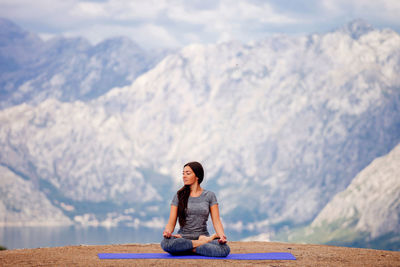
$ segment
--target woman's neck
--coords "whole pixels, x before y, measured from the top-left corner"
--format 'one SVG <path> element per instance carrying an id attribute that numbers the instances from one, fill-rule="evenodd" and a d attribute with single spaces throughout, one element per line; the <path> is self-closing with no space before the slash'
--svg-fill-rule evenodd
<path id="1" fill-rule="evenodd" d="M 197 183 L 190 185 L 190 196 L 194 197 L 198 197 L 201 193 L 203 189 L 202 189 L 198 183 Z"/>

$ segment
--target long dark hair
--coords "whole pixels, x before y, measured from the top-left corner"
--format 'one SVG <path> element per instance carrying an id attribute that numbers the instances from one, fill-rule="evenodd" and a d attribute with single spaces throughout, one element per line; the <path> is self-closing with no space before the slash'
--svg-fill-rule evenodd
<path id="1" fill-rule="evenodd" d="M 178 213 L 179 223 L 182 228 L 186 223 L 187 209 L 188 200 L 190 195 L 190 185 L 184 185 L 181 189 L 177 191 L 178 201 Z M 199 185 L 203 180 L 204 176 L 204 170 L 202 166 L 199 162 L 189 162 L 184 165 L 184 167 L 188 166 L 191 168 L 198 180 Z"/>

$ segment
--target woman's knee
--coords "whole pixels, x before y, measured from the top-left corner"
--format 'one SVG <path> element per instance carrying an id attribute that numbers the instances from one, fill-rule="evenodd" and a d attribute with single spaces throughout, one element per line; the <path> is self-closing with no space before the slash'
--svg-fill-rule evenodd
<path id="1" fill-rule="evenodd" d="M 221 244 L 222 252 L 221 254 L 224 255 L 221 257 L 225 257 L 229 255 L 230 253 L 230 248 L 227 244 L 223 244 L 222 246 Z"/>
<path id="2" fill-rule="evenodd" d="M 217 249 L 218 253 L 218 257 L 225 257 L 229 255 L 230 253 L 230 248 L 226 243 L 224 244 L 218 244 L 220 243 L 216 244 Z"/>
<path id="3" fill-rule="evenodd" d="M 160 244 L 162 249 L 167 252 L 170 252 L 172 245 L 172 239 L 170 238 L 166 238 L 164 237 Z"/>
<path id="4" fill-rule="evenodd" d="M 174 254 L 184 252 L 193 249 L 192 242 L 189 240 L 182 238 L 176 238 L 172 237 L 170 238 L 164 238 L 161 242 L 161 248 L 165 251 L 169 253 Z"/>
<path id="5" fill-rule="evenodd" d="M 217 257 L 225 257 L 229 255 L 230 251 L 230 247 L 226 244 L 219 244 L 218 241 L 215 240 L 211 242 L 203 245 L 196 248 L 196 253 L 197 253 L 204 256 Z"/>

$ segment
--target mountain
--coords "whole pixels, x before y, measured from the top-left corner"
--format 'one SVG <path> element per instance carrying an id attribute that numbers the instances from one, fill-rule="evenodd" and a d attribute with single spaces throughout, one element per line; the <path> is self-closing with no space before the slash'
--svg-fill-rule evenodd
<path id="1" fill-rule="evenodd" d="M 136 78 L 131 85 L 114 88 L 92 100 L 63 102 L 56 99 L 48 99 L 36 105 L 22 104 L 0 111 L 0 164 L 37 185 L 37 190 L 44 192 L 53 205 L 60 208 L 61 202 L 73 207 L 73 211 L 64 213 L 77 222 L 89 213 L 99 221 L 103 221 L 113 214 L 124 216 L 126 210 L 133 209 L 128 220 L 149 221 L 161 225 L 168 215 L 168 207 L 173 194 L 181 185 L 180 175 L 183 164 L 193 159 L 203 163 L 206 170 L 205 187 L 217 193 L 225 228 L 247 231 L 266 232 L 306 225 L 311 222 L 332 198 L 347 187 L 355 176 L 376 158 L 386 154 L 400 142 L 400 79 L 397 71 L 400 66 L 400 35 L 392 30 L 373 30 L 362 33 L 337 30 L 329 33 L 304 36 L 277 35 L 258 42 L 246 44 L 232 42 L 214 45 L 191 45 L 167 56 L 153 68 Z"/>
<path id="2" fill-rule="evenodd" d="M 19 226 L 23 225 L 36 226 L 44 226 L 65 225 L 72 224 L 72 221 L 59 209 L 53 206 L 44 193 L 35 189 L 33 184 L 31 181 L 22 179 L 6 168 L 0 165 L 1 178 L 0 189 L 1 198 L 0 205 L 0 226 Z"/>
<path id="3" fill-rule="evenodd" d="M 290 235 L 290 240 L 307 240 L 314 243 L 323 243 L 370 247 L 374 248 L 399 249 L 398 245 L 400 241 L 400 162 L 400 143 L 388 154 L 376 159 L 357 175 L 346 189 L 335 196 L 321 211 L 309 227 Z"/>
<path id="4" fill-rule="evenodd" d="M 54 98 L 64 102 L 79 100 L 86 101 L 98 97 L 114 87 L 127 85 L 132 83 L 136 77 L 150 69 L 170 51 L 146 51 L 128 38 L 120 37 L 107 40 L 93 46 L 86 40 L 82 38 L 57 38 L 44 42 L 37 35 L 25 31 L 11 21 L 4 19 L 0 19 L 0 109 L 23 103 L 37 104 L 49 98 Z"/>
<path id="5" fill-rule="evenodd" d="M 365 35 L 374 30 L 374 28 L 364 20 L 360 19 L 357 19 L 350 22 L 344 26 L 338 29 L 338 31 L 339 31 L 350 36 L 354 39 L 358 40 L 361 36 Z"/>

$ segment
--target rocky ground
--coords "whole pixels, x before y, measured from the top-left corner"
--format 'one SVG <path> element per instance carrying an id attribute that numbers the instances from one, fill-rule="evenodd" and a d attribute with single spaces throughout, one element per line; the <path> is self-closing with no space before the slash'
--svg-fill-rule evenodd
<path id="1" fill-rule="evenodd" d="M 97 255 L 99 253 L 158 253 L 163 252 L 158 244 L 122 244 L 120 245 L 74 246 L 28 249 L 20 249 L 0 251 L 0 266 L 178 266 L 182 265 L 199 266 L 301 266 L 400 266 L 400 252 L 379 250 L 351 248 L 320 245 L 292 244 L 288 243 L 266 242 L 229 242 L 231 249 L 231 253 L 250 253 L 273 252 L 291 252 L 298 260 L 275 261 L 271 260 L 262 261 L 224 260 L 187 260 L 151 259 L 133 260 L 129 259 L 119 260 L 100 260 Z"/>

